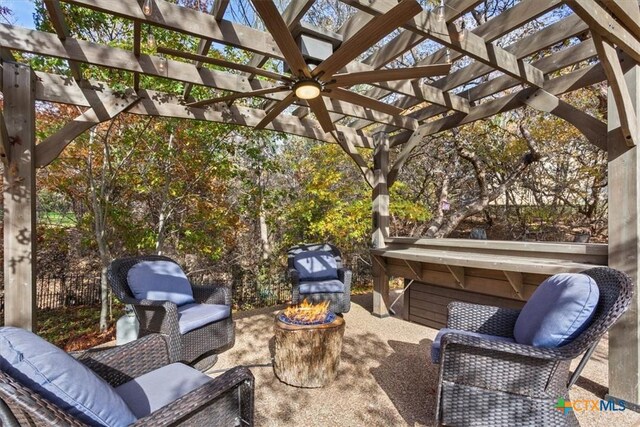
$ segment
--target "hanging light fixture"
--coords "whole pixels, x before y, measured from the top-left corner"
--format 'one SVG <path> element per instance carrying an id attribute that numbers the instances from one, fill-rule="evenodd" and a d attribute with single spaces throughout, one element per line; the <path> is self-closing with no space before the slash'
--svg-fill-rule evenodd
<path id="1" fill-rule="evenodd" d="M 154 52 L 157 50 L 157 42 L 152 31 L 151 26 L 148 27 L 147 40 L 147 45 L 150 50 Z"/>
<path id="2" fill-rule="evenodd" d="M 445 19 L 445 7 L 444 0 L 440 0 L 440 5 L 434 8 L 433 11 L 438 22 L 443 22 Z"/>
<path id="3" fill-rule="evenodd" d="M 467 34 L 466 26 L 466 22 L 463 20 L 461 23 L 460 27 L 460 31 L 458 33 L 458 40 L 459 42 L 463 42 L 466 38 L 466 32 Z"/>
<path id="4" fill-rule="evenodd" d="M 150 16 L 153 12 L 153 0 L 144 0 L 143 7 L 142 5 L 142 10 L 145 16 Z"/>
<path id="5" fill-rule="evenodd" d="M 449 48 L 446 48 L 445 55 L 445 62 L 447 63 L 451 63 L 451 53 Z"/>
<path id="6" fill-rule="evenodd" d="M 158 60 L 158 70 L 162 75 L 166 74 L 167 68 L 167 60 L 163 55 L 159 55 Z"/>
<path id="7" fill-rule="evenodd" d="M 322 87 L 317 81 L 313 80 L 301 80 L 294 84 L 293 89 L 296 96 L 301 99 L 313 99 L 318 97 L 321 93 Z"/>

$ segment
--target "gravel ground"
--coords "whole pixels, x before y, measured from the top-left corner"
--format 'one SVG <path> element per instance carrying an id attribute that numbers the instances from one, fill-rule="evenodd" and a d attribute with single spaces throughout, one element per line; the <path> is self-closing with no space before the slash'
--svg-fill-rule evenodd
<path id="1" fill-rule="evenodd" d="M 222 354 L 210 374 L 214 376 L 227 369 L 239 365 L 249 366 L 256 378 L 256 426 L 327 426 L 336 425 L 359 426 L 432 426 L 433 422 L 438 371 L 429 358 L 430 345 L 436 334 L 436 330 L 395 318 L 379 319 L 371 315 L 371 295 L 353 296 L 351 311 L 345 315 L 346 327 L 339 376 L 330 386 L 320 389 L 305 389 L 288 386 L 277 379 L 271 366 L 271 360 L 274 314 L 283 307 L 277 307 L 235 314 L 236 322 L 236 344 L 232 349 Z M 569 395 L 572 400 L 602 398 L 607 390 L 607 343 L 604 339 L 584 370 L 580 379 Z M 577 413 L 582 426 L 596 426 L 617 427 L 640 425 L 640 415 L 629 410 L 622 412 L 591 412 Z"/>

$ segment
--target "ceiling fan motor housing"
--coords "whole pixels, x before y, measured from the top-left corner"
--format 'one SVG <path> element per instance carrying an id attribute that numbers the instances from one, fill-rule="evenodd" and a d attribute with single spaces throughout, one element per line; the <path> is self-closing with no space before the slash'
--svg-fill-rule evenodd
<path id="1" fill-rule="evenodd" d="M 300 22 L 292 31 L 295 40 L 306 63 L 313 66 L 320 64 L 324 60 L 330 57 L 342 42 L 342 35 L 316 27 L 311 24 L 304 22 Z M 284 71 L 290 71 L 287 66 Z"/>

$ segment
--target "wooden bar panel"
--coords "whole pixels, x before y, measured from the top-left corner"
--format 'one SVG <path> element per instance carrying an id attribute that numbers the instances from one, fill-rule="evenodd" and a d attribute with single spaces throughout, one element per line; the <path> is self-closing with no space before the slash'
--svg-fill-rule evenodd
<path id="1" fill-rule="evenodd" d="M 479 294 L 466 290 L 445 288 L 438 285 L 420 282 L 413 282 L 405 294 L 409 296 L 405 303 L 403 316 L 407 320 L 433 328 L 441 328 L 446 327 L 447 311 L 447 307 L 450 302 L 457 301 L 486 305 L 491 305 L 503 307 L 519 309 L 524 305 L 523 301 L 493 296 Z M 405 280 L 405 286 L 409 283 Z"/>

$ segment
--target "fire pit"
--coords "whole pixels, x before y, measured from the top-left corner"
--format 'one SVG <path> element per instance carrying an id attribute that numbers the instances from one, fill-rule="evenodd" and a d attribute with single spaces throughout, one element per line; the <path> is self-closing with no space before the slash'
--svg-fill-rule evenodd
<path id="1" fill-rule="evenodd" d="M 328 310 L 329 302 L 312 305 L 305 300 L 299 305 L 289 307 L 278 314 L 275 321 L 275 345 L 274 370 L 277 377 L 284 383 L 299 387 L 314 388 L 323 387 L 335 379 L 340 360 L 340 356 L 345 323 L 343 318 Z"/>

